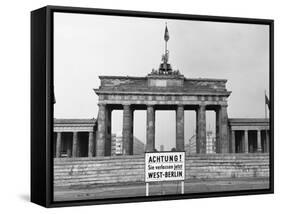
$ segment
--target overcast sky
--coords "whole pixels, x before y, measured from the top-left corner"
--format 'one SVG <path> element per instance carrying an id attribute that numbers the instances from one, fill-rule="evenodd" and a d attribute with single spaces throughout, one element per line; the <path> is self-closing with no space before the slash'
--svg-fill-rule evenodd
<path id="1" fill-rule="evenodd" d="M 232 92 L 228 100 L 228 114 L 230 118 L 236 117 L 265 118 L 265 104 L 264 91 L 269 92 L 269 27 L 264 25 L 242 24 L 160 19 L 91 15 L 63 13 L 55 13 L 54 20 L 54 81 L 56 101 L 54 112 L 54 118 L 96 118 L 98 111 L 98 98 L 92 89 L 100 87 L 99 75 L 136 76 L 146 76 L 153 68 L 158 69 L 164 49 L 164 36 L 165 22 L 167 22 L 170 36 L 168 47 L 170 54 L 170 59 L 173 69 L 178 69 L 187 78 L 216 78 L 227 79 L 227 89 Z M 159 148 L 160 144 L 164 145 L 166 150 L 170 150 L 175 144 L 175 112 L 169 111 L 156 111 L 156 147 Z M 145 143 L 146 139 L 146 111 L 135 111 L 134 135 Z M 195 112 L 185 112 L 185 135 L 186 143 L 195 131 Z M 122 111 L 113 111 L 112 133 L 122 133 Z M 215 126 L 214 119 L 216 115 L 212 112 L 207 112 L 207 128 L 213 130 Z"/>

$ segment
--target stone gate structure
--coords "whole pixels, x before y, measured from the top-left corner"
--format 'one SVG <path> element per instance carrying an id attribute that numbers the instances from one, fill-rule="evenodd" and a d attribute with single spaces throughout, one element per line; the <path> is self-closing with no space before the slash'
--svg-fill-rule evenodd
<path id="1" fill-rule="evenodd" d="M 162 57 L 162 62 L 157 70 L 153 69 L 151 73 L 144 77 L 120 76 L 100 76 L 101 86 L 94 90 L 99 97 L 99 109 L 98 116 L 97 145 L 96 156 L 106 156 L 111 154 L 109 150 L 111 141 L 111 114 L 112 110 L 119 109 L 123 109 L 123 145 L 125 154 L 131 155 L 133 146 L 133 112 L 136 110 L 147 110 L 147 140 L 146 151 L 155 151 L 155 111 L 160 110 L 176 110 L 176 151 L 184 151 L 184 110 L 196 111 L 196 129 L 197 143 L 196 147 L 197 153 L 206 153 L 206 110 L 212 110 L 216 112 L 216 131 L 217 153 L 225 153 L 229 152 L 228 126 L 227 105 L 227 99 L 231 92 L 227 91 L 226 86 L 227 80 L 221 79 L 190 79 L 186 78 L 177 70 L 173 70 L 171 65 L 168 61 L 169 55 L 167 48 L 167 42 L 169 39 L 168 31 L 166 26 L 165 37 L 165 53 Z"/>
<path id="2" fill-rule="evenodd" d="M 102 156 L 110 154 L 107 148 L 110 148 L 111 120 L 111 112 L 115 109 L 123 109 L 123 141 L 126 154 L 132 154 L 133 120 L 133 112 L 136 110 L 147 110 L 147 142 L 146 151 L 153 151 L 155 148 L 155 111 L 160 110 L 176 110 L 176 148 L 179 152 L 184 150 L 184 110 L 196 111 L 197 143 L 197 153 L 205 153 L 206 149 L 206 110 L 214 110 L 216 113 L 217 152 L 226 153 L 229 151 L 227 107 L 227 99 L 230 93 L 225 86 L 226 80 L 212 79 L 188 79 L 179 74 L 150 74 L 145 77 L 100 76 L 101 84 L 100 88 L 95 90 L 99 97 L 99 104 L 97 139 L 97 156 Z"/>

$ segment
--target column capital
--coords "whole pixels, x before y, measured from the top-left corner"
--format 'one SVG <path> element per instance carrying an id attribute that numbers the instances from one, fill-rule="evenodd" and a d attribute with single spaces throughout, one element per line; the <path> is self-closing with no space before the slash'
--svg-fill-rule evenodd
<path id="1" fill-rule="evenodd" d="M 200 111 L 200 109 L 205 110 L 206 108 L 206 104 L 205 103 L 199 104 L 198 110 L 199 109 Z"/>
<path id="2" fill-rule="evenodd" d="M 148 104 L 146 105 L 148 109 L 148 107 L 150 107 L 154 108 L 155 105 L 153 104 Z"/>
<path id="3" fill-rule="evenodd" d="M 107 105 L 103 103 L 98 103 L 98 106 L 101 107 L 105 107 Z"/>
<path id="4" fill-rule="evenodd" d="M 129 104 L 123 104 L 123 108 L 126 109 L 130 109 L 131 105 Z"/>

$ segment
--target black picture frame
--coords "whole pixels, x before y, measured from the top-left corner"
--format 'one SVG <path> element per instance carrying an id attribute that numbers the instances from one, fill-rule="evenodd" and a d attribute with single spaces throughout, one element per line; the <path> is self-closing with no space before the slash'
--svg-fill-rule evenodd
<path id="1" fill-rule="evenodd" d="M 136 202 L 198 198 L 234 196 L 243 195 L 266 194 L 274 192 L 274 21 L 267 19 L 260 19 L 196 15 L 137 11 L 132 11 L 89 8 L 54 6 L 47 6 L 31 12 L 31 202 L 47 207 L 55 207 L 85 205 L 109 204 L 118 203 Z M 270 178 L 270 188 L 263 190 L 249 190 L 231 191 L 207 193 L 197 193 L 186 195 L 170 195 L 145 197 L 123 198 L 73 201 L 55 202 L 53 199 L 53 160 L 52 156 L 53 146 L 52 142 L 53 136 L 53 101 L 54 97 L 53 90 L 53 57 L 54 43 L 53 38 L 54 12 L 88 14 L 135 17 L 164 18 L 171 19 L 204 21 L 234 23 L 269 25 L 270 51 L 270 100 L 271 104 L 270 117 Z"/>

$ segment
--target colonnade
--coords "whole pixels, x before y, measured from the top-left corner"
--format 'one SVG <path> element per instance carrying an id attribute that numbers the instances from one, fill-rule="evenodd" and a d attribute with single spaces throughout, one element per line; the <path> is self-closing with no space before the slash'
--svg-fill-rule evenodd
<path id="1" fill-rule="evenodd" d="M 260 153 L 263 152 L 269 152 L 269 130 L 265 129 L 264 130 L 260 129 L 256 129 L 252 128 L 251 130 L 245 129 L 247 130 L 235 130 L 231 130 L 231 151 L 234 153 L 240 152 L 244 153 L 248 153 L 252 151 L 249 151 L 250 146 L 249 143 L 249 131 L 255 131 L 256 133 L 256 152 Z M 242 131 L 242 137 L 241 142 L 238 141 L 238 139 L 236 139 L 236 132 L 238 132 L 239 131 L 241 133 Z M 236 147 L 238 143 L 242 143 L 241 144 L 242 147 L 238 152 Z M 261 133 L 262 131 L 265 132 L 265 136 L 262 145 L 262 137 Z"/>
<path id="2" fill-rule="evenodd" d="M 203 104 L 190 107 L 191 106 L 179 105 L 171 105 L 171 110 L 175 108 L 176 114 L 176 151 L 184 151 L 184 129 L 185 131 L 184 122 L 184 112 L 185 108 L 189 110 L 196 110 L 196 123 L 197 141 L 196 145 L 197 153 L 206 153 L 206 110 L 215 110 L 216 114 L 216 141 L 217 153 L 229 153 L 228 130 L 227 106 L 222 105 L 214 106 L 210 106 Z M 111 147 L 111 114 L 113 109 L 112 106 L 104 104 L 99 104 L 98 123 L 96 147 L 96 156 L 106 156 L 110 155 L 110 151 L 107 150 Z M 123 113 L 123 129 L 122 133 L 123 139 L 123 154 L 128 155 L 133 155 L 133 128 L 134 120 L 133 113 L 135 109 L 132 105 L 125 104 L 122 105 Z M 160 105 L 157 106 L 153 105 L 146 105 L 145 107 L 147 112 L 146 135 L 146 152 L 150 152 L 155 151 L 155 112 Z"/>
<path id="3" fill-rule="evenodd" d="M 68 146 L 67 149 L 67 156 L 70 157 L 78 157 L 79 143 L 78 132 L 74 131 L 73 133 L 72 131 L 72 140 L 71 147 Z M 65 133 L 71 133 L 69 132 L 54 132 L 56 133 L 56 137 L 55 152 L 56 150 L 55 157 L 57 158 L 61 157 L 62 147 L 62 135 Z M 89 157 L 93 157 L 95 155 L 94 152 L 94 141 L 95 143 L 94 136 L 94 131 L 90 131 L 89 133 L 88 131 L 88 155 Z"/>
<path id="4" fill-rule="evenodd" d="M 186 105 L 166 105 L 164 109 L 171 110 L 175 110 L 176 114 L 176 143 L 175 147 L 177 151 L 184 151 L 185 145 L 184 135 L 185 129 L 184 114 L 185 110 L 192 110 L 196 112 L 196 153 L 206 153 L 206 111 L 210 110 L 214 110 L 216 114 L 216 153 L 234 153 L 265 152 L 269 152 L 269 129 L 265 126 L 256 126 L 250 122 L 247 122 L 247 126 L 239 125 L 232 126 L 231 123 L 229 124 L 227 113 L 227 105 L 222 105 L 210 106 L 203 104 L 190 106 Z M 134 111 L 138 109 L 142 110 L 146 109 L 147 118 L 146 125 L 146 152 L 151 152 L 155 151 L 155 112 L 164 108 L 160 105 L 143 105 L 139 106 L 135 105 L 118 105 L 118 107 L 111 105 L 99 104 L 99 110 L 97 124 L 97 131 L 89 129 L 86 131 L 88 134 L 88 145 L 86 145 L 86 136 L 83 137 L 83 156 L 93 157 L 94 156 L 111 156 L 111 117 L 113 109 L 123 109 L 123 129 L 122 133 L 123 149 L 122 153 L 125 155 L 133 155 L 133 141 L 134 137 L 133 133 L 134 125 Z M 80 153 L 79 131 L 64 131 L 59 129 L 55 131 L 56 137 L 54 146 L 55 152 L 54 157 L 61 157 L 63 144 L 64 133 L 71 133 L 72 140 L 69 139 L 65 149 L 68 157 L 78 157 Z"/>

